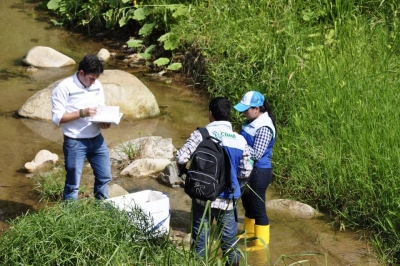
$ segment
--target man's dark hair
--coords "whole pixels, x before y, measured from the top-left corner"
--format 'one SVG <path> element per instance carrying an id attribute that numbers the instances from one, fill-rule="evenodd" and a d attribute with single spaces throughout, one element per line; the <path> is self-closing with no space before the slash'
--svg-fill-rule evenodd
<path id="1" fill-rule="evenodd" d="M 217 97 L 212 100 L 211 101 L 209 105 L 209 111 L 211 111 L 216 121 L 228 121 L 230 116 L 231 109 L 231 105 L 229 100 L 225 97 Z"/>
<path id="2" fill-rule="evenodd" d="M 79 64 L 79 68 L 78 71 L 81 70 L 83 71 L 85 75 L 90 74 L 99 74 L 103 73 L 103 66 L 101 62 L 97 56 L 93 55 L 86 55 Z"/>

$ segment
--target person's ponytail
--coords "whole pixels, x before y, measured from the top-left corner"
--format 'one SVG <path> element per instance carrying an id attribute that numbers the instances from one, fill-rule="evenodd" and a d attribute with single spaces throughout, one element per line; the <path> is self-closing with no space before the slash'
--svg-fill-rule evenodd
<path id="1" fill-rule="evenodd" d="M 272 121 L 275 128 L 275 132 L 276 130 L 275 117 L 272 111 L 272 109 L 269 104 L 265 99 L 264 102 L 263 106 L 260 106 L 260 111 L 264 113 L 264 112 L 268 112 L 268 114 Z"/>

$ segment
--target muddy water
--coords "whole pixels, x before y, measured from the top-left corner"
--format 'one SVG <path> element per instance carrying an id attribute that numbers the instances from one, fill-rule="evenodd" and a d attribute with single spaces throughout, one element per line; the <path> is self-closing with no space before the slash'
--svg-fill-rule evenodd
<path id="1" fill-rule="evenodd" d="M 35 11 L 33 5 L 19 0 L 0 0 L 0 183 L 0 228 L 7 228 L 7 220 L 42 207 L 33 189 L 35 185 L 33 179 L 20 170 L 25 162 L 32 160 L 39 150 L 46 149 L 58 154 L 62 159 L 62 143 L 60 130 L 49 123 L 17 118 L 15 113 L 31 95 L 54 81 L 72 74 L 76 68 L 68 68 L 49 70 L 42 70 L 33 75 L 25 74 L 26 68 L 20 64 L 23 56 L 31 47 L 38 45 L 49 46 L 79 61 L 84 54 L 97 52 L 100 48 L 105 47 L 111 50 L 119 45 L 102 40 L 92 40 L 52 27 L 45 16 Z M 289 265 L 295 261 L 306 260 L 303 265 L 338 265 L 378 265 L 373 258 L 371 249 L 366 245 L 361 233 L 349 232 L 335 232 L 329 225 L 328 220 L 306 220 L 296 219 L 287 214 L 269 211 L 271 224 L 270 259 L 271 265 Z M 107 143 L 112 147 L 126 140 L 142 136 L 153 135 L 172 138 L 174 145 L 180 147 L 193 129 L 207 123 L 207 100 L 184 86 L 173 86 L 141 75 L 141 79 L 155 95 L 163 114 L 157 118 L 133 122 L 123 121 L 119 126 L 103 131 Z M 181 189 L 173 189 L 160 184 L 152 178 L 142 179 L 120 178 L 115 169 L 112 182 L 120 185 L 131 193 L 145 189 L 152 189 L 165 192 L 169 195 L 171 206 L 171 228 L 183 235 L 188 232 L 190 200 Z M 252 252 L 248 259 L 248 265 L 267 265 L 265 254 L 261 252 Z M 129 70 L 118 62 L 113 62 L 105 67 Z M 83 182 L 90 186 L 92 182 L 91 175 L 86 174 Z M 268 190 L 268 199 L 277 198 L 272 188 Z M 242 227 L 243 210 L 239 209 L 239 222 Z"/>

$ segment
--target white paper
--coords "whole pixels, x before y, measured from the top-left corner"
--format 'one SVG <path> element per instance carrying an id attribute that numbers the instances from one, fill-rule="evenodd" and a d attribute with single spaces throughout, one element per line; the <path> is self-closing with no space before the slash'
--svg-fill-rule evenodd
<path id="1" fill-rule="evenodd" d="M 98 107 L 97 108 L 97 114 L 91 117 L 89 117 L 89 121 L 93 123 L 110 123 L 116 125 L 118 125 L 123 114 L 119 112 L 119 106 L 100 106 Z"/>

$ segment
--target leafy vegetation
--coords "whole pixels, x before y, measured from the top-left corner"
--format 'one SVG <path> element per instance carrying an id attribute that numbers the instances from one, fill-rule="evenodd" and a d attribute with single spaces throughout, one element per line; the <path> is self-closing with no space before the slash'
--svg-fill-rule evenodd
<path id="1" fill-rule="evenodd" d="M 159 55 L 161 46 L 153 40 L 161 41 L 167 58 L 177 51 L 185 51 L 185 61 L 182 66 L 182 73 L 191 76 L 195 84 L 200 83 L 212 96 L 225 95 L 236 103 L 247 90 L 257 90 L 265 94 L 274 109 L 278 122 L 278 139 L 274 152 L 275 185 L 288 197 L 301 200 L 330 212 L 340 228 L 365 228 L 371 231 L 371 237 L 385 264 L 400 264 L 400 229 L 398 189 L 400 185 L 398 164 L 400 160 L 398 134 L 400 127 L 397 109 L 399 76 L 399 18 L 400 2 L 393 0 L 344 1 L 330 0 L 291 1 L 251 0 L 230 1 L 226 0 L 204 1 L 164 1 L 145 2 L 153 13 L 144 17 L 142 25 L 155 23 L 144 28 L 141 33 L 152 31 L 148 42 L 141 50 L 155 43 L 158 47 L 151 52 Z M 175 13 L 165 6 L 184 4 L 189 12 L 181 13 L 178 20 L 165 20 Z M 136 1 L 136 6 L 120 1 L 111 1 L 119 4 L 118 9 L 134 12 L 135 8 L 141 8 L 142 1 Z M 235 113 L 232 119 L 237 126 L 241 124 L 242 117 Z M 91 13 L 79 11 L 74 14 L 82 15 Z M 133 21 L 140 24 L 136 19 L 126 20 L 127 24 Z M 141 36 L 137 30 L 132 36 Z M 93 0 L 89 3 L 108 1 Z M 123 4 L 130 6 L 124 10 Z"/>

